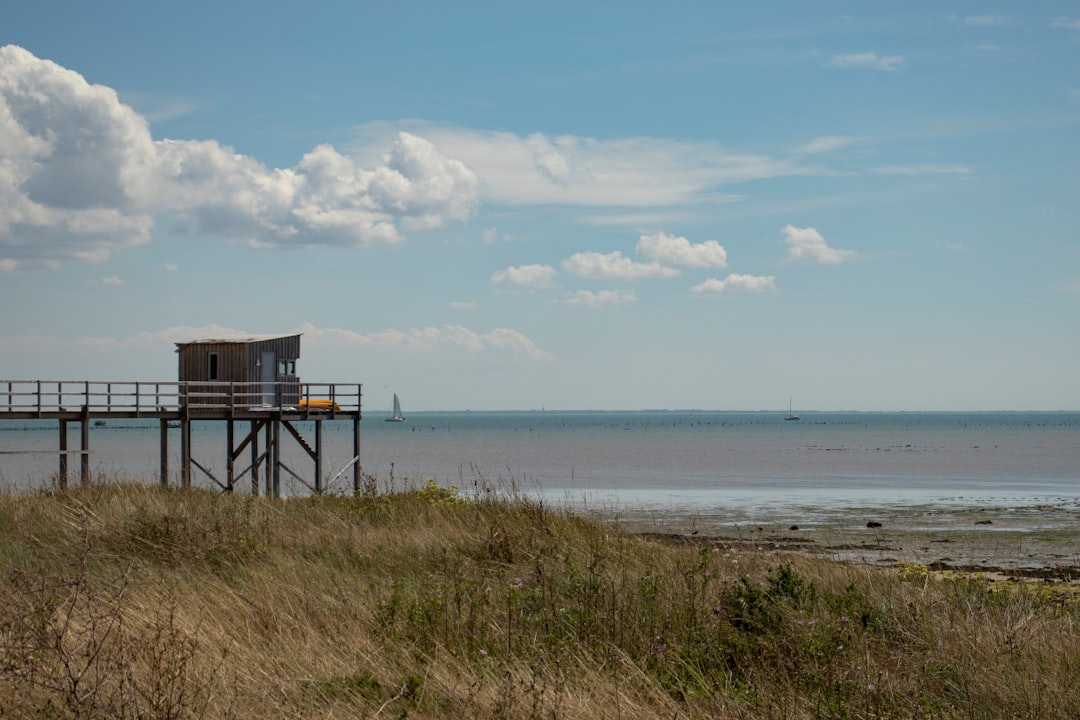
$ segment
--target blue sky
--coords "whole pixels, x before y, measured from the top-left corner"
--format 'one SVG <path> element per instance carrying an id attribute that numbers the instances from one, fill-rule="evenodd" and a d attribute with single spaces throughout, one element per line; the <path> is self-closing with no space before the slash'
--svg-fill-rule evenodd
<path id="1" fill-rule="evenodd" d="M 752 3 L 218 3 L 33 2 L 6 8 L 0 36 L 0 377 L 6 379 L 169 380 L 176 377 L 174 342 L 214 336 L 304 332 L 299 372 L 309 382 L 364 382 L 367 407 L 385 409 L 396 391 L 408 409 L 787 409 L 889 410 L 1080 409 L 1080 7 L 1071 2 L 791 2 Z"/>

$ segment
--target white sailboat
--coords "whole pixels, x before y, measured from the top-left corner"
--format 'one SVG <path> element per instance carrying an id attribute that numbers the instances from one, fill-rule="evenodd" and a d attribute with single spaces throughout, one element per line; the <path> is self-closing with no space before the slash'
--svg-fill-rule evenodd
<path id="1" fill-rule="evenodd" d="M 785 420 L 790 421 L 796 421 L 800 420 L 800 417 L 792 412 L 791 398 L 789 398 L 789 412 L 785 419 Z"/>
<path id="2" fill-rule="evenodd" d="M 393 396 L 393 414 L 389 417 L 385 418 L 385 422 L 405 422 L 405 419 L 402 413 L 400 402 L 396 392 Z"/>

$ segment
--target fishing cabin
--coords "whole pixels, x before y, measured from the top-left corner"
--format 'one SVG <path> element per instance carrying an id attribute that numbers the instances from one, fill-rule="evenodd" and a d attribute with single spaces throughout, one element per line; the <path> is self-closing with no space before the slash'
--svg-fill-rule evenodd
<path id="1" fill-rule="evenodd" d="M 227 405 L 233 408 L 237 405 L 283 407 L 296 406 L 300 398 L 300 380 L 296 373 L 296 364 L 300 354 L 300 334 L 289 335 L 210 339 L 176 343 L 179 369 L 178 378 L 181 383 L 200 383 L 195 387 L 207 391 L 190 398 L 197 405 Z"/>

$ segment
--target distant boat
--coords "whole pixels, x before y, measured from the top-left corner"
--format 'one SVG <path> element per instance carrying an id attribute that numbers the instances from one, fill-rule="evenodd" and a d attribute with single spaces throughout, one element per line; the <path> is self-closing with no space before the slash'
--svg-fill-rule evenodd
<path id="1" fill-rule="evenodd" d="M 792 412 L 791 400 L 789 397 L 789 412 L 785 419 L 785 420 L 790 421 L 799 421 L 800 417 Z"/>
<path id="2" fill-rule="evenodd" d="M 385 422 L 405 422 L 405 419 L 402 413 L 400 402 L 396 392 L 393 397 L 393 414 L 389 417 L 385 418 Z"/>
<path id="3" fill-rule="evenodd" d="M 94 427 L 105 427 L 107 424 L 105 420 L 101 419 L 98 419 L 93 422 Z"/>

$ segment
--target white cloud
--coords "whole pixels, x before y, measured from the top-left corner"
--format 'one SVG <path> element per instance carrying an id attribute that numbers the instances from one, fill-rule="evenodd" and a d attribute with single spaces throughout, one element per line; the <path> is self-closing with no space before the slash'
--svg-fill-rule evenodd
<path id="1" fill-rule="evenodd" d="M 400 240 L 400 231 L 434 227 L 468 218 L 477 204 L 478 177 L 461 162 L 444 156 L 428 139 L 399 132 L 373 169 L 365 169 L 327 144 L 314 148 L 294 168 L 270 169 L 213 141 L 152 140 L 146 119 L 119 101 L 112 88 L 88 84 L 81 75 L 12 45 L 0 48 L 0 265 L 1 269 L 54 268 L 66 260 L 101 261 L 115 250 L 148 242 L 157 214 L 171 215 L 176 230 L 211 234 L 247 242 L 254 246 L 353 245 Z"/>
<path id="2" fill-rule="evenodd" d="M 1051 27 L 1056 28 L 1070 30 L 1080 30 L 1080 19 L 1061 17 L 1054 19 L 1051 23 Z"/>
<path id="3" fill-rule="evenodd" d="M 569 306 L 583 306 L 593 308 L 611 305 L 631 304 L 637 301 L 636 295 L 632 291 L 609 290 L 594 292 L 585 290 L 575 292 L 563 302 Z"/>
<path id="4" fill-rule="evenodd" d="M 741 292 L 758 293 L 776 290 L 775 276 L 757 276 L 745 274 L 730 274 L 723 280 L 711 278 L 693 287 L 692 291 L 698 293 L 728 293 Z"/>
<path id="5" fill-rule="evenodd" d="M 585 206 L 642 207 L 666 206 L 705 201 L 715 202 L 729 199 L 716 191 L 723 185 L 751 180 L 821 173 L 819 169 L 803 167 L 791 160 L 756 154 L 735 153 L 714 142 L 688 142 L 642 137 L 600 139 L 572 136 L 520 135 L 414 122 L 405 124 L 374 123 L 358 127 L 354 153 L 360 157 L 378 158 L 389 140 L 402 126 L 433 141 L 445 154 L 461 160 L 479 176 L 481 200 L 498 204 L 563 204 Z"/>
<path id="6" fill-rule="evenodd" d="M 679 274 L 678 270 L 666 267 L 658 263 L 638 263 L 624 256 L 618 250 L 607 254 L 591 252 L 578 253 L 563 261 L 562 266 L 564 271 L 580 277 L 596 279 L 611 279 L 634 280 L 643 278 L 672 277 Z"/>
<path id="7" fill-rule="evenodd" d="M 102 279 L 103 284 L 111 286 L 120 286 L 124 285 L 124 281 L 117 275 L 112 275 L 114 276 L 109 276 Z"/>
<path id="8" fill-rule="evenodd" d="M 656 261 L 673 265 L 698 268 L 725 267 L 727 263 L 726 249 L 713 239 L 699 244 L 692 244 L 688 239 L 662 233 L 656 233 L 649 235 L 641 235 L 636 248 L 637 253 Z"/>
<path id="9" fill-rule="evenodd" d="M 304 324 L 297 330 L 304 334 L 304 341 L 312 340 L 314 344 L 339 348 L 359 348 L 432 353 L 444 348 L 455 348 L 477 353 L 498 350 L 524 355 L 533 360 L 548 360 L 552 358 L 551 354 L 541 349 L 523 333 L 509 328 L 497 328 L 483 334 L 459 325 L 432 326 L 407 330 L 389 329 L 366 334 L 344 329 L 321 329 L 309 324 Z"/>
<path id="10" fill-rule="evenodd" d="M 789 245 L 788 259 L 792 261 L 802 261 L 829 264 L 835 264 L 856 258 L 856 252 L 848 250 L 840 250 L 828 247 L 822 235 L 815 228 L 798 228 L 789 224 L 784 227 L 785 242 Z"/>
<path id="11" fill-rule="evenodd" d="M 804 145 L 800 149 L 801 153 L 807 155 L 826 153 L 860 142 L 862 138 L 847 136 L 823 136 L 814 139 Z"/>
<path id="12" fill-rule="evenodd" d="M 491 279 L 491 284 L 508 284 L 534 288 L 543 288 L 550 287 L 557 271 L 551 266 L 539 264 L 532 264 L 508 268 L 495 272 Z"/>
<path id="13" fill-rule="evenodd" d="M 866 69 L 889 71 L 897 71 L 904 65 L 904 58 L 899 55 L 880 56 L 873 52 L 841 55 L 834 56 L 828 65 L 832 67 Z"/>

